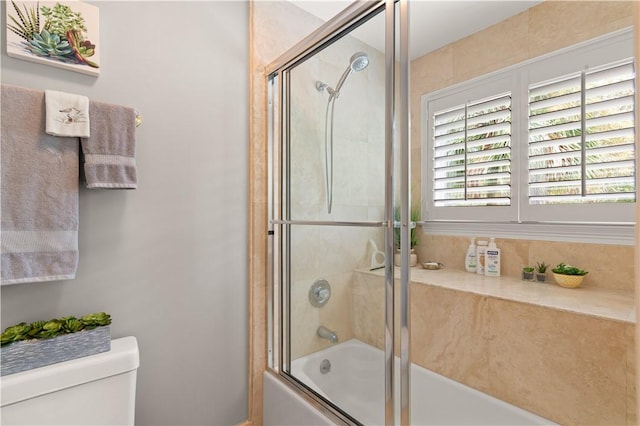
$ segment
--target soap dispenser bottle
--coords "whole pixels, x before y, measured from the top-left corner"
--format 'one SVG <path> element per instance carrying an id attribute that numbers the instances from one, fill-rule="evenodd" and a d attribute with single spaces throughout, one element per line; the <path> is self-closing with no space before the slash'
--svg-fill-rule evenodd
<path id="1" fill-rule="evenodd" d="M 480 240 L 477 242 L 476 257 L 476 273 L 480 275 L 485 275 L 486 255 L 488 241 L 484 240 Z"/>
<path id="2" fill-rule="evenodd" d="M 494 276 L 499 277 L 501 268 L 501 250 L 497 247 L 495 242 L 495 238 L 491 237 L 486 251 L 485 276 Z"/>
<path id="3" fill-rule="evenodd" d="M 465 259 L 465 268 L 467 272 L 471 272 L 476 273 L 477 263 L 475 238 L 471 238 L 470 244 L 467 251 Z"/>

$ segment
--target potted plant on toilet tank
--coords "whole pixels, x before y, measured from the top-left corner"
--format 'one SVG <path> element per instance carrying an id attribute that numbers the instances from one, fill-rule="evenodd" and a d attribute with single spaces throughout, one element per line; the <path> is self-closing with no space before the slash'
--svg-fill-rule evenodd
<path id="1" fill-rule="evenodd" d="M 24 322 L 6 328 L 0 338 L 0 376 L 19 372 L 85 356 L 92 355 L 110 350 L 110 328 L 111 320 L 110 315 L 103 312 L 89 314 L 78 318 L 72 316 L 44 321 L 38 321 L 28 324 Z"/>

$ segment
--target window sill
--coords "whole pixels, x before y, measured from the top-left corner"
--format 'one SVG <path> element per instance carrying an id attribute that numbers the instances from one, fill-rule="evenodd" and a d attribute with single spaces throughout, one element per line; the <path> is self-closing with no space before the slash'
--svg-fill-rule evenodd
<path id="1" fill-rule="evenodd" d="M 573 289 L 562 288 L 553 283 L 526 282 L 510 277 L 488 277 L 457 270 L 426 270 L 419 267 L 411 268 L 411 283 L 416 284 L 421 284 L 478 294 L 484 296 L 524 303 L 595 317 L 632 324 L 636 322 L 635 298 L 633 292 L 615 291 L 581 287 Z M 369 271 L 365 269 L 361 269 L 356 272 L 384 277 L 384 270 Z M 546 279 L 553 279 L 549 274 Z M 398 276 L 398 268 L 395 275 Z"/>
<path id="2" fill-rule="evenodd" d="M 424 233 L 435 235 L 456 235 L 474 237 L 481 235 L 492 236 L 500 238 L 568 242 L 577 242 L 631 246 L 635 245 L 635 233 L 633 224 L 589 224 L 567 223 L 524 223 L 502 222 L 464 222 L 429 221 L 420 223 Z"/>

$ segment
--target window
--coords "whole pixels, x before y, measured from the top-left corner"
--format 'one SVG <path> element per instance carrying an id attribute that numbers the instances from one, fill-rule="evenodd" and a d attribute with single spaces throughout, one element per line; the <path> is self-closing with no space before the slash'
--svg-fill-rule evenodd
<path id="1" fill-rule="evenodd" d="M 632 31 L 623 31 L 514 66 L 507 69 L 423 96 L 423 198 L 427 221 L 486 222 L 551 224 L 629 224 L 633 222 L 636 197 L 634 120 L 635 78 Z"/>
<path id="2" fill-rule="evenodd" d="M 492 98 L 466 103 L 453 109 L 434 113 L 434 206 L 475 206 L 510 205 L 511 183 L 511 94 L 507 93 Z"/>
<path id="3" fill-rule="evenodd" d="M 631 60 L 621 64 L 608 65 L 598 70 L 587 71 L 564 77 L 559 80 L 532 85 L 529 89 L 529 113 L 528 192 L 529 204 L 604 203 L 635 202 L 634 117 L 634 68 Z"/>

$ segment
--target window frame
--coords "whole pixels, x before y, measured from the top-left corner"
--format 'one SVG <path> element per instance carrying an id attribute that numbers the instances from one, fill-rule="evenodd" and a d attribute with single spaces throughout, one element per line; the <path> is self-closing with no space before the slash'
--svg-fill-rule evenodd
<path id="1" fill-rule="evenodd" d="M 529 205 L 528 200 L 528 93 L 530 85 L 580 71 L 586 67 L 596 68 L 606 64 L 633 59 L 633 28 L 628 28 L 552 52 L 421 96 L 421 151 L 423 227 L 432 233 L 449 233 L 453 231 L 461 235 L 474 235 L 488 231 L 488 224 L 499 224 L 491 235 L 566 241 L 585 241 L 585 236 L 616 244 L 631 244 L 635 219 L 635 203 L 619 203 L 589 204 L 590 215 L 587 220 L 576 221 L 574 218 L 583 216 L 585 204 L 541 205 Z M 433 184 L 433 152 L 432 135 L 433 113 L 467 102 L 504 92 L 504 88 L 510 86 L 512 99 L 511 184 L 511 206 L 453 207 L 435 207 L 432 194 Z M 636 198 L 639 191 L 636 177 Z M 497 87 L 503 90 L 490 92 Z"/>

